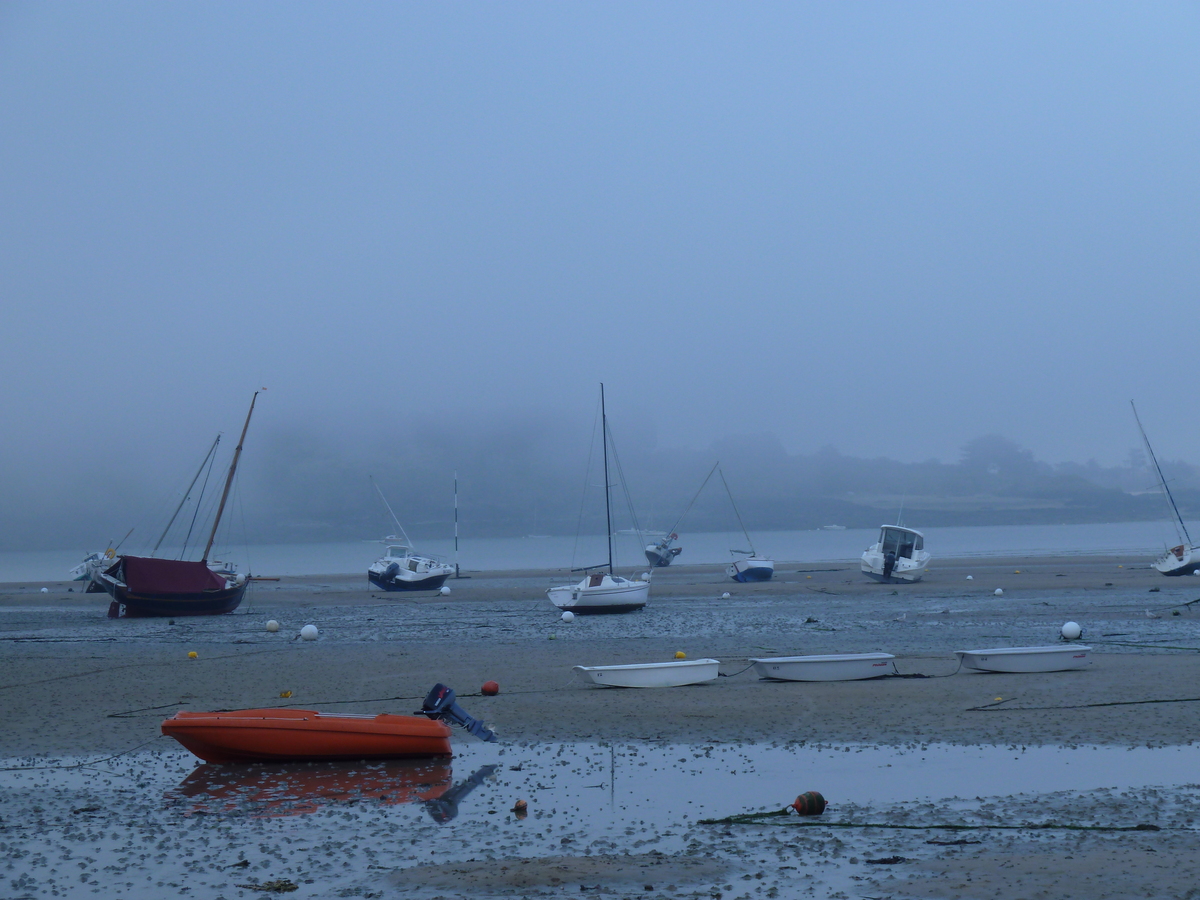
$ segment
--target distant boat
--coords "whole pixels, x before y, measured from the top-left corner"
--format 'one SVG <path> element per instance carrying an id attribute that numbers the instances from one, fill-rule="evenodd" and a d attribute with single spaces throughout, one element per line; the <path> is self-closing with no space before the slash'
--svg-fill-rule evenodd
<path id="1" fill-rule="evenodd" d="M 231 612 L 240 605 L 248 584 L 247 576 L 234 573 L 230 567 L 208 560 L 232 485 L 257 397 L 255 393 L 228 471 L 223 491 L 202 558 L 196 561 L 116 555 L 104 566 L 91 568 L 92 583 L 112 595 L 109 616 L 148 617 L 211 615 Z M 208 454 L 215 452 L 215 441 Z M 162 537 L 152 552 L 156 552 Z"/>
<path id="2" fill-rule="evenodd" d="M 682 547 L 672 546 L 673 541 L 678 540 L 678 533 L 672 532 L 655 543 L 648 544 L 645 549 L 645 553 L 647 560 L 652 567 L 667 567 L 682 551 Z"/>
<path id="3" fill-rule="evenodd" d="M 613 573 L 612 526 L 608 450 L 610 439 L 607 423 L 603 384 L 601 384 L 601 415 L 604 475 L 604 488 L 608 557 L 607 566 L 591 566 L 575 570 L 588 573 L 579 583 L 553 587 L 547 590 L 548 597 L 557 608 L 579 614 L 602 614 L 630 612 L 640 610 L 647 604 L 650 581 L 640 579 L 627 579 Z M 607 572 L 588 572 L 592 568 L 607 568 Z"/>
<path id="4" fill-rule="evenodd" d="M 834 531 L 841 531 L 846 530 L 846 526 L 840 525 L 826 525 L 822 526 L 821 530 Z"/>
<path id="5" fill-rule="evenodd" d="M 924 550 L 924 535 L 920 532 L 897 525 L 883 525 L 881 529 L 879 541 L 866 550 L 861 556 L 861 571 L 874 580 L 886 583 L 916 582 L 921 580 L 930 560 L 930 554 Z"/>
<path id="6" fill-rule="evenodd" d="M 1180 543 L 1166 550 L 1153 564 L 1154 568 L 1165 575 L 1172 576 L 1192 574 L 1200 568 L 1200 548 L 1192 540 L 1142 425 L 1132 400 L 1131 404 L 1140 433 L 1156 474 L 1160 490 L 1167 504 L 1169 519 L 1175 528 Z"/>
<path id="7" fill-rule="evenodd" d="M 369 583 L 382 590 L 391 592 L 439 590 L 450 576 L 455 574 L 455 567 L 434 558 L 415 554 L 407 535 L 379 487 L 372 478 L 372 483 L 400 532 L 400 536 L 390 535 L 382 541 L 388 545 L 384 555 L 369 566 L 367 571 Z"/>
<path id="8" fill-rule="evenodd" d="M 764 582 L 772 579 L 774 571 L 774 560 L 758 555 L 738 510 L 723 473 L 718 464 L 717 469 L 736 517 L 750 550 L 733 550 L 729 551 L 736 557 L 726 569 L 727 575 L 737 582 Z"/>

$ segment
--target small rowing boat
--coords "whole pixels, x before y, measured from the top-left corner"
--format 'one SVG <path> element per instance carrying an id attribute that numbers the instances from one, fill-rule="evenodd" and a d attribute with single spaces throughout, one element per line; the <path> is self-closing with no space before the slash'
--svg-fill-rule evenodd
<path id="1" fill-rule="evenodd" d="M 451 756 L 450 729 L 443 719 L 459 725 L 486 741 L 495 741 L 495 733 L 457 706 L 453 690 L 439 683 L 426 697 L 422 710 L 411 716 L 390 714 L 366 715 L 328 715 L 309 710 L 277 708 L 206 712 L 180 711 L 163 722 L 160 729 L 201 759 L 214 763 L 348 760 L 353 759 L 394 759 Z"/>
<path id="2" fill-rule="evenodd" d="M 875 678 L 889 673 L 894 655 L 878 652 L 877 653 L 821 655 L 765 658 L 753 658 L 749 660 L 760 678 L 777 680 L 821 682 L 859 680 Z"/>
<path id="3" fill-rule="evenodd" d="M 586 667 L 577 665 L 572 670 L 597 685 L 640 688 L 671 687 L 703 683 L 715 680 L 719 674 L 719 660 L 703 659 L 653 663 Z"/>
<path id="4" fill-rule="evenodd" d="M 960 651 L 955 651 L 963 669 L 982 672 L 1011 673 L 1038 673 L 1064 671 L 1081 668 L 1090 664 L 1089 654 L 1092 648 L 1084 645 L 1071 644 L 1064 646 L 1048 646 L 1001 648 Z"/>

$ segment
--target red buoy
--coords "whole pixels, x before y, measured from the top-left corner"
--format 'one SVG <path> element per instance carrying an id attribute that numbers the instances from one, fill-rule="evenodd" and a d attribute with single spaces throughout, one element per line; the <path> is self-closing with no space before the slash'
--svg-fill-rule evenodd
<path id="1" fill-rule="evenodd" d="M 799 815 L 820 815 L 825 810 L 827 805 L 826 801 L 820 793 L 813 791 L 808 791 L 798 796 L 791 806 Z"/>
<path id="2" fill-rule="evenodd" d="M 487 681 L 482 685 L 481 690 L 482 694 L 488 696 L 493 696 L 498 694 L 500 688 L 496 681 Z"/>

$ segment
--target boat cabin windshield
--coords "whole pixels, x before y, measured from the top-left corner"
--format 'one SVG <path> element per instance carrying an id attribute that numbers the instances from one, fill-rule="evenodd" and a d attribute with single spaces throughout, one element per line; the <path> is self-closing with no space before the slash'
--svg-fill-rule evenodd
<path id="1" fill-rule="evenodd" d="M 923 536 L 911 530 L 892 526 L 884 526 L 881 531 L 880 539 L 881 551 L 885 555 L 890 552 L 899 558 L 912 558 L 914 553 L 923 550 Z"/>
<path id="2" fill-rule="evenodd" d="M 402 546 L 388 546 L 386 556 L 389 558 L 403 559 L 407 557 L 410 552 L 408 547 Z"/>

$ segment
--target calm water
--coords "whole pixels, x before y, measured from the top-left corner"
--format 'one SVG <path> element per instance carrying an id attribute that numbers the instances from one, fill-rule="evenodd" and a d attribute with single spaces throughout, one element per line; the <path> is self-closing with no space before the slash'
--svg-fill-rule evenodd
<path id="1" fill-rule="evenodd" d="M 1106 524 L 925 528 L 926 547 L 936 558 L 1019 555 L 1136 554 L 1152 557 L 1175 540 L 1172 530 L 1163 522 L 1104 523 Z M 601 563 L 606 553 L 601 537 L 530 536 L 521 538 L 460 538 L 458 561 L 464 570 L 550 569 Z M 368 541 L 304 544 L 266 544 L 231 550 L 222 557 L 234 561 L 241 570 L 263 575 L 305 575 L 359 573 L 382 553 L 382 545 Z M 752 532 L 754 549 L 781 562 L 819 562 L 856 559 L 877 538 L 877 529 Z M 61 581 L 88 551 L 104 549 L 100 546 L 47 551 L 0 551 L 0 582 Z M 731 549 L 744 550 L 745 538 L 726 533 L 684 533 L 678 543 L 683 549 L 680 564 L 712 564 L 729 562 Z M 643 546 L 631 535 L 617 535 L 613 541 L 618 564 L 629 568 L 644 565 Z M 417 550 L 453 562 L 456 558 L 452 541 L 417 541 Z M 148 550 L 131 544 L 122 549 L 135 554 Z"/>

